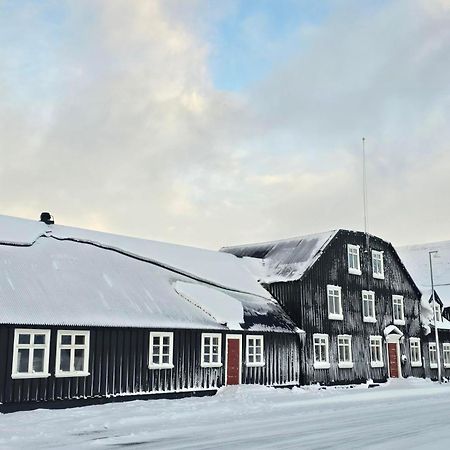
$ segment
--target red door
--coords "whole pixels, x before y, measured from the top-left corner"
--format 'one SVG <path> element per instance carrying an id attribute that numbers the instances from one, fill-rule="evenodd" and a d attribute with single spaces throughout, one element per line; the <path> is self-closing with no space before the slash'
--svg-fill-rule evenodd
<path id="1" fill-rule="evenodd" d="M 395 378 L 399 378 L 398 363 L 397 344 L 395 343 L 388 343 L 389 368 L 390 372 L 390 377 Z"/>
<path id="2" fill-rule="evenodd" d="M 240 339 L 236 338 L 227 338 L 227 364 L 226 385 L 235 385 L 240 384 L 240 372 L 241 354 L 241 350 Z"/>

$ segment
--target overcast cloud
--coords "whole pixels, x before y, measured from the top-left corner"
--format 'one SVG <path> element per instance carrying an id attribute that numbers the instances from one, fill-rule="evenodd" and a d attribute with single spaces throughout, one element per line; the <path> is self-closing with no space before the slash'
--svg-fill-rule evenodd
<path id="1" fill-rule="evenodd" d="M 329 12 L 321 21 L 303 22 L 290 34 L 275 41 L 265 34 L 259 14 L 246 22 L 241 35 L 273 62 L 252 84 L 233 91 L 218 87 L 211 65 L 212 54 L 217 56 L 217 29 L 239 6 L 239 1 L 138 1 L 0 2 L 0 213 L 36 219 L 42 210 L 50 210 L 58 223 L 212 248 L 230 244 L 280 238 L 337 228 L 362 229 L 361 158 L 361 136 L 367 137 L 370 231 L 398 244 L 450 239 L 450 57 L 450 4 L 444 0 L 412 0 L 381 2 L 376 8 L 369 2 L 330 2 Z"/>

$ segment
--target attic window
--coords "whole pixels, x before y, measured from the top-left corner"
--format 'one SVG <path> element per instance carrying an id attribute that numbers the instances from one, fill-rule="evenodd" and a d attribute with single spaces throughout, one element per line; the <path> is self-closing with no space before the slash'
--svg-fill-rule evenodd
<path id="1" fill-rule="evenodd" d="M 15 329 L 14 340 L 13 360 L 12 365 L 12 378 L 44 378 L 49 376 L 48 368 L 49 364 L 49 354 L 50 330 L 34 329 Z"/>
<path id="2" fill-rule="evenodd" d="M 173 332 L 150 332 L 149 363 L 149 369 L 169 369 L 173 368 Z"/>
<path id="3" fill-rule="evenodd" d="M 357 275 L 361 275 L 360 258 L 360 247 L 357 245 L 349 244 L 347 245 L 348 257 L 348 273 Z"/>
<path id="4" fill-rule="evenodd" d="M 410 350 L 411 366 L 414 367 L 421 367 L 422 365 L 421 349 L 420 344 L 420 338 L 412 338 L 414 337 L 410 338 Z"/>
<path id="5" fill-rule="evenodd" d="M 201 367 L 218 367 L 222 366 L 221 359 L 221 335 L 219 334 L 203 333 L 202 336 L 201 359 Z"/>
<path id="6" fill-rule="evenodd" d="M 404 310 L 404 301 L 403 296 L 397 295 L 393 295 L 392 299 L 393 307 L 393 321 L 395 325 L 405 325 Z"/>
<path id="7" fill-rule="evenodd" d="M 332 285 L 327 285 L 328 312 L 328 318 L 332 320 L 343 320 L 342 304 L 341 293 L 341 287 Z"/>
<path id="8" fill-rule="evenodd" d="M 55 376 L 57 377 L 88 376 L 89 344 L 89 339 L 90 335 L 89 331 L 65 331 L 59 330 L 57 334 L 57 340 L 56 363 Z"/>
<path id="9" fill-rule="evenodd" d="M 372 264 L 373 278 L 380 279 L 384 279 L 384 269 L 383 252 L 381 251 L 372 250 Z"/>
<path id="10" fill-rule="evenodd" d="M 442 322 L 442 318 L 441 309 L 440 305 L 436 303 L 435 305 L 435 309 L 436 321 L 441 322 Z"/>

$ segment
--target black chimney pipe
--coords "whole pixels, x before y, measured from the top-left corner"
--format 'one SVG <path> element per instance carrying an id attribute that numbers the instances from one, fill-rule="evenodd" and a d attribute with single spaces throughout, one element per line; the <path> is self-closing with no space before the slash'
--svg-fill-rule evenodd
<path id="1" fill-rule="evenodd" d="M 46 223 L 47 225 L 54 224 L 54 220 L 52 215 L 48 212 L 42 212 L 40 216 L 40 221 Z"/>

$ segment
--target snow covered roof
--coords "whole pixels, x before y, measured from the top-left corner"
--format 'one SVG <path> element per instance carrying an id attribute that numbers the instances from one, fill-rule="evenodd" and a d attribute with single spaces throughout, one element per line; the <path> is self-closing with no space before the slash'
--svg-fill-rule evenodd
<path id="1" fill-rule="evenodd" d="M 294 325 L 278 304 L 256 281 L 238 258 L 223 253 L 55 225 L 4 216 L 0 216 L 0 323 L 21 324 L 148 327 L 161 328 L 241 328 L 255 330 L 294 331 Z"/>
<path id="2" fill-rule="evenodd" d="M 336 234 L 337 230 L 326 232 L 276 241 L 261 243 L 227 247 L 222 248 L 221 251 L 243 257 L 243 261 L 251 272 L 263 283 L 267 283 L 293 281 L 300 279 L 304 274 L 308 268 L 312 266 L 319 257 L 321 253 Z"/>
<path id="3" fill-rule="evenodd" d="M 443 241 L 434 243 L 397 247 L 396 249 L 401 259 L 417 285 L 424 295 L 428 296 L 428 301 L 431 296 L 431 286 L 429 260 L 429 252 L 437 250 L 438 254 L 434 256 L 432 261 L 433 267 L 433 274 L 435 289 L 443 303 L 444 307 L 450 307 L 450 241 Z"/>

